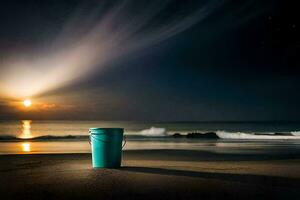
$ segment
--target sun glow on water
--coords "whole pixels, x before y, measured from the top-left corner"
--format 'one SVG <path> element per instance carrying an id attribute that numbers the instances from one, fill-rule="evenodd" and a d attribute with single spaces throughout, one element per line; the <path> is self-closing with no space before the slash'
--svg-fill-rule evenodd
<path id="1" fill-rule="evenodd" d="M 30 143 L 22 143 L 21 145 L 23 153 L 24 152 L 30 152 L 31 151 L 31 147 Z"/>
<path id="2" fill-rule="evenodd" d="M 31 130 L 31 122 L 33 121 L 29 120 L 22 120 L 22 133 L 20 137 L 20 138 L 27 139 L 32 137 Z"/>

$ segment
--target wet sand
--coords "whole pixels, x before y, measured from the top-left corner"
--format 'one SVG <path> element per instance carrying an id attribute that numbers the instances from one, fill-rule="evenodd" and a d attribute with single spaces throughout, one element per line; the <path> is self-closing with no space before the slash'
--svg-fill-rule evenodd
<path id="1" fill-rule="evenodd" d="M 91 198 L 96 199 L 205 199 L 264 199 L 268 198 L 279 199 L 300 198 L 300 154 L 294 154 L 228 154 L 214 153 L 206 151 L 182 150 L 126 150 L 123 155 L 122 167 L 118 169 L 101 169 L 95 170 L 91 168 L 91 154 L 52 154 L 30 155 L 0 155 L 0 189 L 1 199 L 87 199 Z"/>

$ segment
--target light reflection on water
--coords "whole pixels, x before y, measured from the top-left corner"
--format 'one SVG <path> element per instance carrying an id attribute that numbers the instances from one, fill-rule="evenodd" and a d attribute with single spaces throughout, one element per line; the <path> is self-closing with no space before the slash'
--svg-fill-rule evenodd
<path id="1" fill-rule="evenodd" d="M 274 142 L 270 143 L 261 141 L 262 142 L 255 141 L 251 142 L 237 141 L 228 141 L 208 140 L 204 141 L 199 140 L 195 141 L 189 141 L 191 142 L 183 141 L 127 141 L 124 150 L 168 149 L 185 150 L 193 150 L 209 152 L 220 153 L 244 154 L 274 152 L 284 153 L 300 153 L 300 141 L 296 141 L 292 143 L 287 141 L 278 142 Z M 44 153 L 91 153 L 91 148 L 88 141 L 65 141 L 45 141 L 23 142 L 6 142 L 0 143 L 0 154 L 24 154 L 31 153 L 29 154 L 39 153 L 37 154 Z"/>
<path id="2" fill-rule="evenodd" d="M 25 152 L 31 152 L 31 144 L 27 142 L 23 143 L 21 143 L 22 151 Z"/>
<path id="3" fill-rule="evenodd" d="M 27 139 L 27 138 L 31 138 L 33 137 L 31 131 L 31 125 L 32 121 L 30 120 L 24 120 L 20 121 L 22 122 L 22 132 L 20 138 Z"/>
<path id="4" fill-rule="evenodd" d="M 88 142 L 86 141 L 53 141 L 49 142 L 39 141 L 35 141 L 33 142 L 6 142 L 0 143 L 0 155 L 3 154 L 35 154 L 56 153 L 89 153 L 90 151 L 90 146 Z"/>

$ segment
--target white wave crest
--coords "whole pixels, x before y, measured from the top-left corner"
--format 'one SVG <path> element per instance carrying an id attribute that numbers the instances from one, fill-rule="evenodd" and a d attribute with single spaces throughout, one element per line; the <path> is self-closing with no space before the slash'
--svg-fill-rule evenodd
<path id="1" fill-rule="evenodd" d="M 270 134 L 272 133 L 261 135 L 257 135 L 253 133 L 235 132 L 217 131 L 216 133 L 218 136 L 219 137 L 223 139 L 254 139 L 260 140 L 258 139 L 267 140 L 273 140 L 278 139 L 282 140 L 291 139 L 300 139 L 300 132 L 294 132 L 290 133 L 293 135 L 275 135 L 275 133 Z M 295 135 L 295 133 L 297 134 L 299 135 Z"/>
<path id="2" fill-rule="evenodd" d="M 140 131 L 140 135 L 147 136 L 158 137 L 162 137 L 167 136 L 167 133 L 165 128 L 160 128 L 152 127 L 149 129 L 147 129 Z"/>
<path id="3" fill-rule="evenodd" d="M 291 134 L 295 136 L 300 136 L 300 131 L 292 131 Z"/>

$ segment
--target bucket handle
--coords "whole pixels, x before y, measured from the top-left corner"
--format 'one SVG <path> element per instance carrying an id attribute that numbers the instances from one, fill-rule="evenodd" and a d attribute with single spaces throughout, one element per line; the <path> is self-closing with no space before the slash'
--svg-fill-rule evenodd
<path id="1" fill-rule="evenodd" d="M 123 135 L 122 148 L 122 150 L 125 146 L 127 141 L 126 142 L 126 137 L 127 136 Z M 124 144 L 123 142 L 124 140 Z"/>
<path id="2" fill-rule="evenodd" d="M 90 134 L 89 141 L 90 146 L 91 144 L 91 139 L 92 137 L 97 140 L 104 142 L 111 142 L 108 140 L 102 140 L 98 138 L 96 138 L 91 135 Z M 123 137 L 122 146 L 122 150 L 125 146 L 127 141 L 125 135 Z"/>

